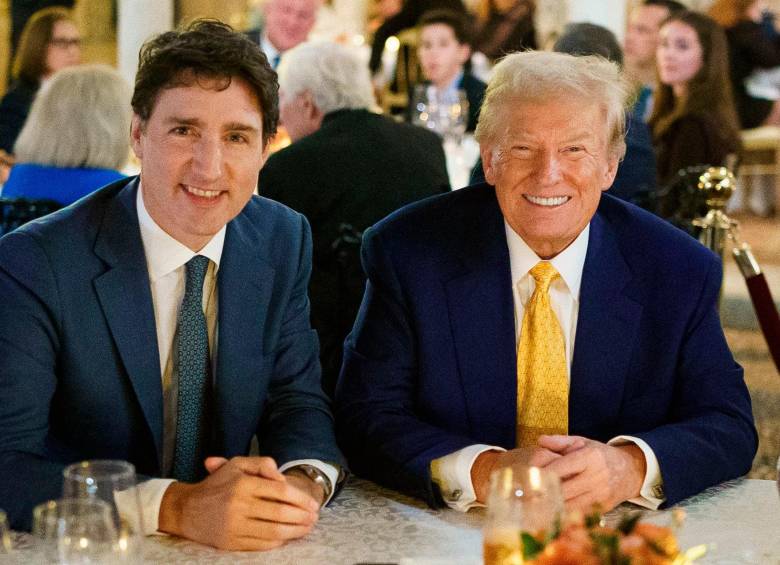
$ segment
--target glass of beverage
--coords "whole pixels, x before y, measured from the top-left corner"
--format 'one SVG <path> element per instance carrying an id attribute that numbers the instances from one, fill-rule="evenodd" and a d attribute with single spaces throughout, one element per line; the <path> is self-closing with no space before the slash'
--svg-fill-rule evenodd
<path id="1" fill-rule="evenodd" d="M 63 472 L 63 497 L 100 499 L 109 505 L 112 522 L 117 532 L 118 540 L 113 561 L 125 563 L 137 563 L 142 561 L 143 525 L 142 513 L 134 466 L 128 462 L 115 460 L 92 460 L 69 465 Z"/>
<path id="2" fill-rule="evenodd" d="M 563 515 L 564 506 L 558 477 L 552 473 L 536 467 L 506 467 L 492 472 L 487 504 L 487 517 L 483 533 L 483 557 L 485 565 L 518 565 L 523 563 L 523 535 L 529 535 L 540 540 L 545 538 L 558 528 Z"/>
<path id="3" fill-rule="evenodd" d="M 111 518 L 111 508 L 102 500 L 85 498 L 75 499 L 67 498 L 49 501 L 36 506 L 33 511 L 33 527 L 32 531 L 36 545 L 47 563 L 77 564 L 110 563 L 114 562 L 114 551 L 118 541 L 118 537 Z"/>
<path id="4" fill-rule="evenodd" d="M 0 510 L 0 555 L 12 553 L 13 549 L 12 541 L 10 535 L 10 530 L 6 514 L 4 511 Z"/>

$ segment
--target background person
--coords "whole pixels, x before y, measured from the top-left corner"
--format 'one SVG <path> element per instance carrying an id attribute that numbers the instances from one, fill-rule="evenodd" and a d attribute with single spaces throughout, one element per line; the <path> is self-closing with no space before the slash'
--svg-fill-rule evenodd
<path id="1" fill-rule="evenodd" d="M 465 510 L 484 502 L 492 469 L 530 463 L 559 475 L 568 508 L 588 511 L 594 502 L 606 510 L 626 500 L 652 508 L 668 505 L 749 470 L 757 445 L 748 390 L 726 343 L 716 307 L 722 278 L 721 261 L 701 244 L 652 214 L 602 193 L 611 185 L 623 150 L 626 86 L 618 66 L 603 59 L 542 52 L 509 54 L 497 67 L 489 84 L 476 133 L 488 182 L 407 206 L 367 230 L 363 242 L 363 264 L 369 281 L 354 329 L 345 342 L 345 359 L 336 394 L 337 434 L 354 473 L 427 500 L 428 504 Z"/>
<path id="2" fill-rule="evenodd" d="M 372 111 L 375 105 L 369 74 L 364 62 L 346 47 L 333 44 L 305 43 L 285 54 L 279 70 L 281 121 L 293 140 L 292 145 L 273 154 L 260 173 L 259 194 L 283 203 L 304 214 L 311 224 L 313 237 L 313 268 L 310 286 L 312 325 L 319 334 L 324 390 L 332 396 L 341 364 L 344 339 L 352 326 L 361 300 L 365 280 L 359 264 L 360 233 L 388 214 L 408 203 L 449 190 L 444 152 L 438 136 L 422 128 L 396 122 Z"/>
<path id="3" fill-rule="evenodd" d="M 14 60 L 12 72 L 13 81 L 0 103 L 0 149 L 12 154 L 15 141 L 24 124 L 35 96 L 41 84 L 57 71 L 80 62 L 80 35 L 67 9 L 54 7 L 42 10 L 34 14 L 27 23 L 22 34 Z"/>
<path id="4" fill-rule="evenodd" d="M 272 68 L 276 69 L 284 52 L 305 41 L 314 27 L 321 4 L 321 0 L 267 0 L 263 6 L 264 23 L 262 27 L 247 32 L 248 36 L 259 45 L 271 64 Z"/>
<path id="5" fill-rule="evenodd" d="M 536 4 L 535 0 L 480 0 L 476 8 L 478 28 L 474 43 L 474 49 L 483 54 L 492 62 L 511 52 L 537 48 L 536 34 L 534 19 Z"/>
<path id="6" fill-rule="evenodd" d="M 659 32 L 660 40 L 657 52 L 658 82 L 653 110 L 649 123 L 652 131 L 658 166 L 659 181 L 662 186 L 671 182 L 682 168 L 697 165 L 726 165 L 730 156 L 736 156 L 740 148 L 739 128 L 731 92 L 730 82 L 724 79 L 729 73 L 728 53 L 725 35 L 716 22 L 701 13 L 687 11 L 674 14 L 667 19 Z"/>
<path id="7" fill-rule="evenodd" d="M 58 71 L 37 96 L 25 125 L 15 145 L 16 163 L 3 190 L 3 197 L 24 197 L 30 199 L 48 199 L 67 205 L 103 186 L 125 177 L 120 171 L 128 160 L 130 148 L 128 134 L 130 127 L 130 90 L 121 75 L 111 68 L 103 65 L 84 65 Z"/>

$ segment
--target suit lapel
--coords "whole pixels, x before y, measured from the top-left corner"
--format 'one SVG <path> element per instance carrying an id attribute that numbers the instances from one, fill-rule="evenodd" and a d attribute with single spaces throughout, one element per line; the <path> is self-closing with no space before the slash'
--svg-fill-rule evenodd
<path id="1" fill-rule="evenodd" d="M 135 205 L 138 184 L 137 180 L 128 183 L 111 203 L 106 212 L 96 240 L 95 253 L 108 264 L 109 269 L 94 280 L 94 286 L 115 343 L 153 437 L 159 466 L 162 442 L 163 410 L 162 390 L 156 327 L 147 267 Z"/>
<path id="2" fill-rule="evenodd" d="M 269 305 L 274 286 L 275 269 L 257 257 L 272 243 L 258 235 L 257 228 L 252 226 L 248 220 L 239 216 L 228 224 L 222 258 L 218 274 L 218 327 L 217 372 L 215 380 L 215 452 L 231 454 L 245 451 L 249 445 L 239 445 L 247 435 L 246 426 L 256 424 L 262 407 L 259 393 L 265 358 L 270 352 L 264 340 L 269 334 L 267 326 Z M 247 409 L 256 411 L 256 416 L 246 413 Z"/>
<path id="3" fill-rule="evenodd" d="M 571 371 L 570 402 L 570 433 L 603 440 L 609 439 L 610 431 L 617 420 L 632 353 L 634 340 L 638 328 L 642 310 L 642 304 L 632 297 L 631 272 L 618 245 L 618 235 L 598 212 L 592 220 L 587 254 L 583 271 L 574 353 Z"/>
<path id="4" fill-rule="evenodd" d="M 510 446 L 514 443 L 516 410 L 516 366 L 514 315 L 509 258 L 502 216 L 494 195 L 481 214 L 475 216 L 469 230 L 464 228 L 462 238 L 457 243 L 463 250 L 461 270 L 444 283 L 459 372 L 465 394 L 470 427 L 484 442 Z"/>

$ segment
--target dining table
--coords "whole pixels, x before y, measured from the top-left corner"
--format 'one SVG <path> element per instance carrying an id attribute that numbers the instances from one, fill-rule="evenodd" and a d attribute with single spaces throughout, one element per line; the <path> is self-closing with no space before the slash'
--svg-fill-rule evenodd
<path id="1" fill-rule="evenodd" d="M 424 502 L 395 492 L 363 479 L 352 477 L 333 501 L 324 509 L 314 529 L 308 536 L 267 552 L 226 552 L 183 539 L 167 536 L 152 536 L 145 539 L 143 551 L 146 563 L 228 564 L 241 563 L 285 565 L 332 564 L 413 565 L 469 565 L 482 563 L 482 529 L 485 519 L 484 509 L 474 509 L 466 513 L 450 509 L 431 509 Z M 707 551 L 695 564 L 735 565 L 740 564 L 780 565 L 780 500 L 777 483 L 768 480 L 738 479 L 711 488 L 674 506 L 684 510 L 685 520 L 676 533 L 681 549 L 704 545 Z M 41 561 L 33 539 L 28 533 L 12 532 L 14 552 L 0 559 L 0 563 L 35 563 Z M 671 525 L 673 508 L 659 511 L 646 511 L 643 520 L 659 525 Z M 616 522 L 625 513 L 637 510 L 637 506 L 624 504 L 605 515 L 607 522 Z"/>

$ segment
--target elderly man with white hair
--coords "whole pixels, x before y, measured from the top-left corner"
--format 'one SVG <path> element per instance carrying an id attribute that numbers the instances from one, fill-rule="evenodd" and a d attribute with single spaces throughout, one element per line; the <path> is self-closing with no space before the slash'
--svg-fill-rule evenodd
<path id="1" fill-rule="evenodd" d="M 355 473 L 426 499 L 431 504 L 466 510 L 485 501 L 492 470 L 530 464 L 549 470 L 560 478 L 568 508 L 588 511 L 594 503 L 606 510 L 626 500 L 648 507 L 673 504 L 707 487 L 748 472 L 756 450 L 757 437 L 742 369 L 734 360 L 724 338 L 716 307 L 722 274 L 719 259 L 696 241 L 649 213 L 606 194 L 624 151 L 624 101 L 628 90 L 616 65 L 598 57 L 575 57 L 559 53 L 531 52 L 508 55 L 497 67 L 488 88 L 476 132 L 488 184 L 480 184 L 407 207 L 372 227 L 363 238 L 363 264 L 369 280 L 354 329 L 345 342 L 344 362 L 336 394 L 337 437 Z"/>
<path id="2" fill-rule="evenodd" d="M 263 51 L 272 67 L 276 69 L 284 52 L 306 41 L 315 24 L 322 0 L 266 0 L 262 6 L 264 22 L 262 27 L 251 30 L 246 33 Z"/>
<path id="3" fill-rule="evenodd" d="M 375 103 L 368 70 L 364 62 L 349 48 L 331 43 L 305 43 L 286 53 L 279 68 L 281 121 L 293 141 L 292 145 L 272 155 L 260 174 L 259 189 L 262 195 L 279 201 L 304 214 L 310 222 L 313 238 L 313 268 L 310 289 L 312 325 L 319 333 L 324 390 L 332 393 L 341 363 L 343 341 L 356 316 L 365 283 L 358 260 L 360 232 L 405 204 L 449 190 L 445 158 L 440 139 L 425 129 L 396 122 L 372 111 Z"/>

